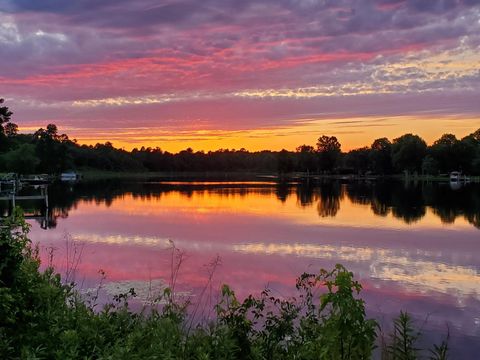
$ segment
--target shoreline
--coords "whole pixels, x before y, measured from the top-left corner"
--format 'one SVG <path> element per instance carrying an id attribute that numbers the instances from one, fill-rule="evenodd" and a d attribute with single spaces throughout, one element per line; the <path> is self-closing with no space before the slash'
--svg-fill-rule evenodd
<path id="1" fill-rule="evenodd" d="M 377 181 L 385 180 L 404 181 L 409 182 L 413 181 L 430 182 L 451 182 L 449 176 L 415 175 L 394 174 L 390 175 L 366 175 L 344 174 L 312 174 L 296 172 L 280 174 L 275 172 L 232 172 L 210 171 L 166 172 L 150 172 L 146 171 L 138 172 L 108 171 L 84 170 L 86 171 L 78 170 L 82 177 L 80 181 L 87 181 L 117 179 L 133 180 L 154 178 L 167 180 L 172 179 L 194 180 L 203 179 L 222 181 L 234 180 L 243 181 L 254 180 L 263 181 L 299 181 L 322 180 L 353 181 Z M 469 181 L 457 181 L 462 184 L 469 183 L 480 183 L 480 176 L 468 176 Z M 9 173 L 0 173 L 0 178 L 7 174 Z"/>
<path id="2" fill-rule="evenodd" d="M 273 180 L 278 181 L 307 180 L 330 180 L 353 181 L 372 181 L 385 180 L 435 182 L 450 182 L 449 176 L 413 175 L 406 176 L 402 174 L 386 175 L 360 175 L 346 174 L 342 175 L 334 174 L 329 175 L 325 174 L 289 173 L 281 174 L 275 173 L 253 172 L 215 172 L 217 171 L 205 172 L 131 172 L 109 171 L 80 171 L 83 180 L 126 179 L 150 179 L 154 178 L 169 179 L 205 179 L 230 180 L 234 179 L 239 180 Z M 459 181 L 459 183 L 480 183 L 480 176 L 469 176 L 469 181 Z"/>

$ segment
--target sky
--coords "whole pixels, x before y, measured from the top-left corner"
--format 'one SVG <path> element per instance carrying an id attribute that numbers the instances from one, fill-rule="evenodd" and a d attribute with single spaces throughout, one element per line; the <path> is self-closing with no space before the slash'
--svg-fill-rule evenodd
<path id="1" fill-rule="evenodd" d="M 392 139 L 406 133 L 417 133 L 430 143 L 446 132 L 462 137 L 480 128 L 480 0 L 156 0 L 0 0 L 0 94 L 14 113 L 13 119 L 25 133 L 53 123 L 80 143 L 92 144 L 108 141 L 126 149 L 148 146 L 177 151 L 190 147 L 196 150 L 213 150 L 221 148 L 291 150 L 304 143 L 314 145 L 320 135 L 338 136 L 344 150 L 371 144 L 374 139 L 385 136 Z"/>

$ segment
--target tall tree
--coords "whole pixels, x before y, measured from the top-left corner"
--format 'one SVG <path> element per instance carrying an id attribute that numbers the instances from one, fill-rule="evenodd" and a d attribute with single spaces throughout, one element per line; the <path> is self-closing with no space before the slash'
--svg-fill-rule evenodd
<path id="1" fill-rule="evenodd" d="M 306 172 L 311 172 L 317 170 L 317 158 L 314 147 L 309 145 L 302 145 L 296 148 L 297 156 L 297 167 L 299 171 Z"/>
<path id="2" fill-rule="evenodd" d="M 10 111 L 8 107 L 1 105 L 3 104 L 5 100 L 2 98 L 0 98 L 0 132 L 3 132 L 3 127 L 6 123 L 10 122 L 11 117 L 13 113 Z"/>
<path id="3" fill-rule="evenodd" d="M 410 134 L 407 134 L 395 139 L 392 144 L 392 161 L 393 165 L 397 171 L 416 172 L 421 170 L 422 161 L 426 153 L 427 146 L 424 140 L 416 135 Z"/>
<path id="4" fill-rule="evenodd" d="M 35 154 L 35 146 L 32 144 L 25 143 L 27 144 L 22 144 L 16 148 L 4 154 L 1 158 L 4 162 L 5 168 L 10 172 L 15 172 L 21 174 L 28 174 L 33 172 L 36 168 L 40 161 Z"/>
<path id="5" fill-rule="evenodd" d="M 283 149 L 278 153 L 277 158 L 277 171 L 282 174 L 290 172 L 294 170 L 294 162 L 292 156 L 293 154 L 288 151 L 284 149 Z"/>
<path id="6" fill-rule="evenodd" d="M 422 174 L 429 175 L 437 175 L 439 171 L 440 167 L 438 162 L 433 156 L 429 155 L 428 155 L 426 156 L 425 156 L 422 162 Z"/>
<path id="7" fill-rule="evenodd" d="M 460 149 L 459 152 L 460 164 L 461 170 L 467 173 L 480 174 L 480 128 L 474 132 L 462 138 L 459 144 Z"/>
<path id="8" fill-rule="evenodd" d="M 3 98 L 0 98 L 0 152 L 2 152 L 9 149 L 10 144 L 9 143 L 5 129 L 6 127 L 10 130 L 11 126 L 17 126 L 14 124 L 10 123 L 11 117 L 13 113 L 10 111 L 8 107 L 3 105 L 5 101 Z"/>
<path id="9" fill-rule="evenodd" d="M 40 160 L 39 169 L 49 173 L 58 173 L 67 168 L 71 165 L 71 160 L 67 148 L 67 144 L 70 142 L 67 135 L 63 134 L 59 135 L 57 126 L 54 124 L 48 124 L 46 129 L 41 128 L 34 133 L 34 140 L 36 144 L 36 153 Z"/>
<path id="10" fill-rule="evenodd" d="M 371 160 L 373 170 L 377 173 L 383 175 L 392 173 L 392 159 L 391 155 L 392 151 L 392 144 L 388 138 L 379 138 L 374 141 L 371 146 L 370 160 Z"/>
<path id="11" fill-rule="evenodd" d="M 352 169 L 355 173 L 360 174 L 364 174 L 370 170 L 371 166 L 370 157 L 371 149 L 367 147 L 363 147 L 349 151 L 345 156 L 345 164 L 347 168 Z"/>
<path id="12" fill-rule="evenodd" d="M 317 151 L 319 155 L 319 160 L 320 168 L 325 171 L 332 171 L 337 164 L 341 154 L 341 145 L 335 136 L 328 137 L 330 136 L 322 135 L 324 136 L 319 137 L 317 143 Z"/>
<path id="13" fill-rule="evenodd" d="M 456 170 L 460 170 L 460 142 L 455 135 L 451 134 L 444 134 L 437 140 L 433 144 L 429 149 L 429 153 L 438 164 L 440 172 L 447 173 Z"/>
<path id="14" fill-rule="evenodd" d="M 11 138 L 15 137 L 18 133 L 18 126 L 15 124 L 10 122 L 4 125 L 4 131 L 6 136 L 10 138 Z"/>

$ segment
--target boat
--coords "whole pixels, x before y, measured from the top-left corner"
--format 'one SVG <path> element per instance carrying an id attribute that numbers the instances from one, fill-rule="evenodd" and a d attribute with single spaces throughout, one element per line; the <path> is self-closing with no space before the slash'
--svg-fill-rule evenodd
<path id="1" fill-rule="evenodd" d="M 464 175 L 462 175 L 462 173 L 458 171 L 454 171 L 450 173 L 450 182 L 469 182 L 470 180 L 470 178 L 468 176 Z"/>
<path id="2" fill-rule="evenodd" d="M 62 181 L 70 182 L 77 181 L 81 178 L 81 175 L 80 174 L 73 171 L 69 171 L 67 172 L 61 173 L 60 178 L 61 182 Z"/>
<path id="3" fill-rule="evenodd" d="M 450 173 L 450 181 L 453 182 L 457 182 L 461 180 L 460 177 L 461 179 L 461 173 L 457 171 L 454 171 Z"/>

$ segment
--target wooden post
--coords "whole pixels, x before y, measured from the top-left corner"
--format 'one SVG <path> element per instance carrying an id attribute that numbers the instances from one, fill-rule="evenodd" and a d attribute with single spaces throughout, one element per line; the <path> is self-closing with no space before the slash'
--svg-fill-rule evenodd
<path id="1" fill-rule="evenodd" d="M 44 188 L 45 203 L 47 211 L 48 211 L 49 206 L 48 195 L 48 188 L 46 185 Z"/>

